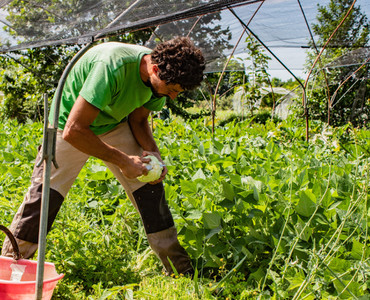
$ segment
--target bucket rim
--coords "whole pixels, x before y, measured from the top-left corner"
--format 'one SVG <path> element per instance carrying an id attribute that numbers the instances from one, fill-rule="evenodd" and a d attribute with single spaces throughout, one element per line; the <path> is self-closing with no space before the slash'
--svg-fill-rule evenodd
<path id="1" fill-rule="evenodd" d="M 11 257 L 4 256 L 0 256 L 0 260 L 5 260 L 12 261 L 14 263 L 18 264 L 23 262 L 27 264 L 37 264 L 38 262 L 37 260 L 21 259 L 16 260 Z M 55 267 L 55 264 L 50 262 L 44 262 L 44 265 L 46 265 L 50 266 Z"/>
<path id="2" fill-rule="evenodd" d="M 38 263 L 38 261 L 34 260 L 22 259 L 16 260 L 10 257 L 2 256 L 0 256 L 0 260 L 7 261 L 11 262 L 15 264 L 26 265 L 34 265 Z M 36 283 L 36 280 L 32 281 L 12 281 L 0 279 L 0 285 L 7 284 L 15 284 L 19 285 L 20 284 L 24 285 L 32 283 Z M 62 279 L 64 276 L 63 272 L 54 277 L 44 280 L 43 283 L 48 283 Z M 48 266 L 53 267 L 55 268 L 55 264 L 50 262 L 44 262 L 44 265 Z"/>
<path id="3" fill-rule="evenodd" d="M 0 286 L 3 285 L 23 285 L 36 284 L 36 280 L 32 281 L 14 281 L 4 280 L 0 279 Z M 62 273 L 57 276 L 43 281 L 43 284 L 45 284 L 58 281 L 64 277 L 64 274 Z"/>

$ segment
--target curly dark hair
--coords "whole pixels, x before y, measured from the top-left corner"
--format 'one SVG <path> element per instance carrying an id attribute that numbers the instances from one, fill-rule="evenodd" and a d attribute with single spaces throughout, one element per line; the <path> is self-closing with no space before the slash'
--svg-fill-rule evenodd
<path id="1" fill-rule="evenodd" d="M 177 37 L 157 45 L 151 54 L 151 60 L 153 64 L 157 64 L 159 69 L 158 75 L 161 80 L 165 80 L 166 84 L 178 84 L 185 90 L 190 90 L 200 85 L 200 84 L 203 79 L 203 72 L 205 68 L 205 61 L 201 50 L 197 48 L 189 38 L 185 37 Z"/>

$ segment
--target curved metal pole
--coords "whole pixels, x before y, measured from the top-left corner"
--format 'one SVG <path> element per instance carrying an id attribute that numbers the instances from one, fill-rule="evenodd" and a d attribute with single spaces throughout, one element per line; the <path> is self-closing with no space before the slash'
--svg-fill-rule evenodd
<path id="1" fill-rule="evenodd" d="M 40 212 L 39 237 L 38 238 L 39 245 L 37 261 L 36 286 L 36 293 L 35 300 L 42 300 L 45 257 L 47 228 L 49 206 L 50 186 L 51 166 L 52 162 L 57 169 L 58 167 L 55 156 L 56 144 L 56 137 L 58 125 L 59 113 L 62 91 L 67 77 L 70 71 L 79 58 L 90 48 L 93 42 L 90 42 L 77 53 L 67 66 L 62 75 L 59 81 L 56 93 L 56 102 L 54 116 L 54 121 L 51 129 L 48 125 L 48 102 L 46 93 L 44 99 L 44 133 L 42 149 L 43 153 L 41 160 L 37 164 L 39 167 L 44 161 L 43 183 L 42 196 Z"/>
<path id="2" fill-rule="evenodd" d="M 228 59 L 225 64 L 218 81 L 214 94 L 212 102 L 213 103 L 212 108 L 212 113 L 211 111 L 212 117 L 212 135 L 214 135 L 215 126 L 216 106 L 216 102 L 218 90 L 220 86 L 223 76 L 230 61 L 233 56 L 235 51 L 239 44 L 242 38 L 246 31 L 247 27 L 245 27 L 242 32 L 231 53 Z M 248 25 L 249 25 L 261 7 L 264 3 L 265 0 L 263 0 L 258 7 L 250 19 L 249 18 Z M 230 8 L 228 9 L 235 15 L 235 12 Z"/>
<path id="3" fill-rule="evenodd" d="M 58 125 L 59 114 L 60 106 L 62 91 L 68 75 L 71 70 L 80 57 L 92 46 L 93 42 L 92 40 L 91 42 L 84 46 L 72 59 L 63 72 L 63 73 L 58 83 L 58 87 L 57 87 L 55 99 L 56 99 L 55 107 L 54 116 L 53 128 L 57 129 Z"/>
<path id="4" fill-rule="evenodd" d="M 49 197 L 51 164 L 52 162 L 57 169 L 58 167 L 55 156 L 56 144 L 56 136 L 59 120 L 60 105 L 63 88 L 69 73 L 75 64 L 88 49 L 93 45 L 94 41 L 102 37 L 102 34 L 99 34 L 94 37 L 89 37 L 79 40 L 79 44 L 85 44 L 71 60 L 65 69 L 59 81 L 55 96 L 55 103 L 54 118 L 52 128 L 49 128 L 48 124 L 47 99 L 45 95 L 45 106 L 44 129 L 43 152 L 43 157 L 37 165 L 40 166 L 43 161 L 45 161 L 44 171 L 42 201 L 40 217 L 39 240 L 39 246 L 37 270 L 36 293 L 36 300 L 41 300 L 42 298 L 43 277 L 44 271 L 46 241 L 48 214 Z M 128 13 L 138 5 L 143 0 L 136 0 L 136 1 L 105 27 L 108 28 L 112 27 Z"/>
<path id="5" fill-rule="evenodd" d="M 327 120 L 329 126 L 330 122 L 330 112 L 331 108 L 330 99 L 331 98 L 329 84 L 325 69 L 322 68 L 322 63 L 320 58 L 319 62 L 322 69 L 327 89 L 328 105 L 328 118 Z M 308 22 L 304 11 L 302 6 L 300 2 L 300 0 L 297 0 L 298 3 L 303 16 L 312 41 L 316 54 L 317 55 L 319 55 L 319 52 L 314 39 L 311 29 Z"/>
<path id="6" fill-rule="evenodd" d="M 54 121 L 51 129 L 48 125 L 48 103 L 46 94 L 43 102 L 45 102 L 44 107 L 45 114 L 44 115 L 44 134 L 42 150 L 43 148 L 43 155 L 41 159 L 36 165 L 40 166 L 44 160 L 43 188 L 42 193 L 39 232 L 38 242 L 39 240 L 38 259 L 36 281 L 36 300 L 42 300 L 42 294 L 44 271 L 46 241 L 49 205 L 50 182 L 51 170 L 51 164 L 53 163 L 56 168 L 58 168 L 55 155 L 56 143 L 56 135 L 58 126 L 59 110 L 62 92 L 67 76 L 74 65 L 78 60 L 92 45 L 93 41 L 91 39 L 91 42 L 83 47 L 73 58 L 67 66 L 62 75 L 59 81 L 56 93 L 56 99 L 54 115 Z"/>
<path id="7" fill-rule="evenodd" d="M 54 118 L 52 128 L 49 128 L 48 124 L 47 99 L 45 95 L 45 106 L 44 129 L 43 152 L 43 157 L 37 164 L 39 167 L 43 161 L 45 161 L 44 170 L 43 187 L 41 207 L 40 217 L 39 238 L 38 263 L 37 266 L 36 291 L 36 300 L 42 300 L 43 277 L 44 273 L 45 253 L 47 229 L 50 185 L 51 167 L 52 162 L 57 169 L 58 167 L 55 156 L 56 144 L 56 137 L 59 120 L 60 103 L 63 89 L 68 75 L 75 64 L 81 57 L 93 44 L 95 40 L 99 39 L 103 35 L 99 34 L 94 37 L 90 37 L 79 40 L 80 44 L 87 44 L 79 50 L 66 67 L 59 81 L 55 96 L 55 103 Z M 137 0 L 109 24 L 108 24 L 106 28 L 112 27 L 132 9 L 141 2 L 141 0 Z"/>
<path id="8" fill-rule="evenodd" d="M 249 25 L 245 24 L 243 20 L 241 20 L 239 16 L 235 13 L 233 9 L 229 9 L 239 21 L 261 44 L 284 68 L 292 75 L 301 86 L 303 90 L 303 98 L 304 114 L 306 117 L 306 141 L 308 141 L 308 130 L 309 132 L 308 125 L 309 125 L 308 118 L 307 100 L 306 97 L 306 86 L 296 77 L 294 73 L 292 73 L 288 67 L 270 50 L 248 26 Z"/>

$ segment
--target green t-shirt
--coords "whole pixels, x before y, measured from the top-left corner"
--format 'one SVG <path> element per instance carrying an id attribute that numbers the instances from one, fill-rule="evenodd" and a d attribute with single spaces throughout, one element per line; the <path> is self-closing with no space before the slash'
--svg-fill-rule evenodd
<path id="1" fill-rule="evenodd" d="M 133 111 L 137 108 L 143 106 L 148 109 L 153 111 L 157 111 L 162 109 L 165 103 L 165 97 L 159 98 L 154 97 L 150 88 L 145 85 L 141 79 L 139 70 L 142 57 L 146 54 L 150 54 L 151 50 L 146 47 L 115 42 L 108 42 L 96 46 L 88 50 L 77 62 L 70 72 L 66 80 L 61 99 L 58 129 L 64 129 L 69 114 L 76 99 L 80 95 L 87 101 L 99 109 L 100 113 L 90 126 L 91 130 L 96 134 L 102 134 L 112 129 L 124 120 Z M 49 116 L 49 122 L 53 124 L 54 116 L 55 97 L 54 98 Z"/>

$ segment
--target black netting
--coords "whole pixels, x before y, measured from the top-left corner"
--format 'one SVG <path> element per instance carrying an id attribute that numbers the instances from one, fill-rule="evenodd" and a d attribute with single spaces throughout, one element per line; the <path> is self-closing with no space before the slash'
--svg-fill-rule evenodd
<path id="1" fill-rule="evenodd" d="M 0 1 L 0 8 L 1 8 L 8 4 L 9 3 L 13 1 L 11 0 L 4 0 Z"/>
<path id="2" fill-rule="evenodd" d="M 334 68 L 352 66 L 357 66 L 361 65 L 365 63 L 370 65 L 370 48 L 361 48 L 353 50 L 352 50 L 338 58 L 325 66 L 328 68 Z"/>
<path id="3" fill-rule="evenodd" d="M 217 1 L 207 0 L 130 0 L 126 1 L 118 0 L 102 0 L 98 1 L 88 0 L 57 0 L 53 1 L 41 0 L 26 0 L 22 1 L 0 1 L 0 20 L 4 25 L 0 30 L 0 52 L 52 45 L 65 44 L 86 43 L 94 38 L 101 38 L 151 27 L 154 33 L 147 45 L 151 47 L 161 40 L 166 40 L 177 35 L 190 35 L 197 45 L 202 48 L 207 58 L 207 71 L 222 70 L 225 61 L 232 52 L 243 31 L 242 23 L 249 24 L 250 29 L 283 61 L 288 68 L 294 70 L 297 65 L 297 56 L 304 56 L 311 40 L 305 20 L 297 0 L 221 0 Z M 327 5 L 330 0 L 314 0 L 310 1 L 300 1 L 308 23 L 311 25 L 316 22 L 317 4 Z M 370 0 L 357 0 L 356 4 L 367 17 L 370 13 Z M 247 32 L 236 49 L 234 54 L 243 56 L 245 52 Z M 346 40 L 337 40 L 330 47 L 346 47 Z M 270 64 L 271 68 L 281 68 L 280 64 L 273 60 Z M 228 9 L 233 8 L 240 21 Z M 243 67 L 235 64 L 230 68 L 235 69 Z M 317 44 L 318 49 L 324 45 Z M 259 7 L 258 13 L 254 16 Z"/>
<path id="4" fill-rule="evenodd" d="M 3 23 L 9 24 L 5 30 L 8 35 L 17 36 L 17 40 L 6 39 L 6 34 L 2 36 L 2 45 L 0 51 L 6 51 L 47 45 L 85 42 L 87 37 L 97 37 L 101 38 L 123 32 L 137 30 L 209 13 L 231 7 L 262 1 L 260 0 L 231 0 L 213 1 L 183 0 L 163 1 L 141 0 L 126 2 L 120 0 L 110 1 L 76 1 L 61 1 L 45 1 L 29 0 L 24 2 L 24 7 L 34 8 L 28 13 L 18 4 L 13 7 L 11 3 L 7 6 L 8 15 Z"/>

